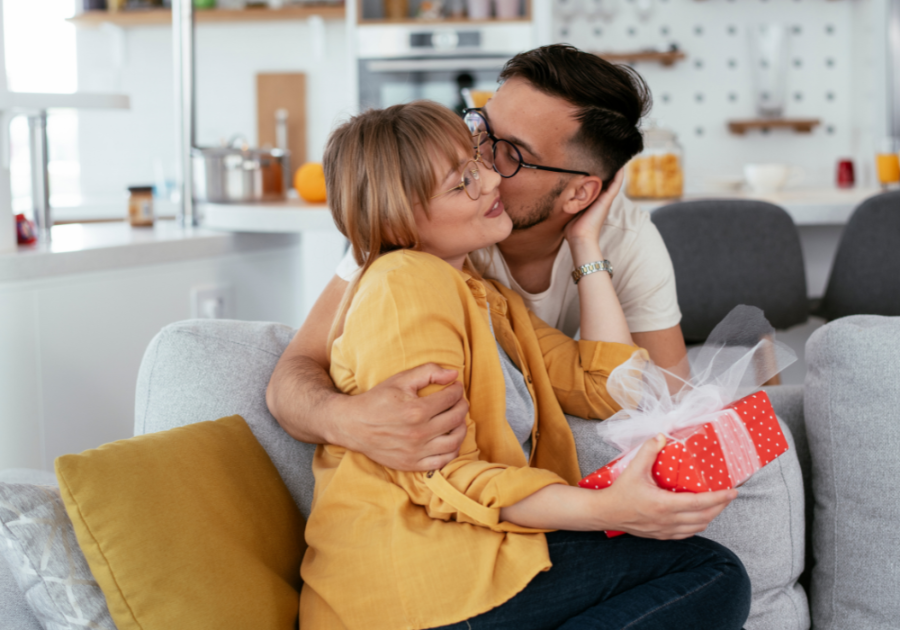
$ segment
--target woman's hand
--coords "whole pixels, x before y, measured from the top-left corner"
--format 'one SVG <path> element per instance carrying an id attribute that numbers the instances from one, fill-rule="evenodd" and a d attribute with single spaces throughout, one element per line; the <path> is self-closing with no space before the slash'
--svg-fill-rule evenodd
<path id="1" fill-rule="evenodd" d="M 675 493 L 659 488 L 652 479 L 652 466 L 658 454 L 666 444 L 665 438 L 661 435 L 646 442 L 629 465 L 609 488 L 595 492 L 595 513 L 600 523 L 597 527 L 607 530 L 623 531 L 639 537 L 662 539 L 683 539 L 702 532 L 708 525 L 739 493 L 733 489 L 702 493 Z"/>
<path id="2" fill-rule="evenodd" d="M 620 190 L 624 179 L 624 167 L 614 177 L 609 186 L 597 199 L 592 205 L 574 217 L 567 225 L 565 231 L 566 238 L 569 242 L 570 247 L 574 248 L 577 242 L 585 242 L 597 244 L 602 227 L 608 215 L 613 201 Z"/>

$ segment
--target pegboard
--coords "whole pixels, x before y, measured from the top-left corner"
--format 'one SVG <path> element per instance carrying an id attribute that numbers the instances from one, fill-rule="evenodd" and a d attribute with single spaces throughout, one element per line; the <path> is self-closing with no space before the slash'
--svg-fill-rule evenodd
<path id="1" fill-rule="evenodd" d="M 832 185 L 836 161 L 847 156 L 862 162 L 869 159 L 870 136 L 879 132 L 871 123 L 871 107 L 859 107 L 864 91 L 871 98 L 883 98 L 869 87 L 876 64 L 872 54 L 860 54 L 860 47 L 873 46 L 872 38 L 863 43 L 873 19 L 872 0 L 554 0 L 554 39 L 589 51 L 623 53 L 652 49 L 663 51 L 675 46 L 687 56 L 669 68 L 649 61 L 630 64 L 645 78 L 655 98 L 651 117 L 676 133 L 685 153 L 686 191 L 691 192 L 712 191 L 741 178 L 745 162 L 785 162 L 801 167 L 804 172 L 800 187 Z M 792 118 L 819 118 L 822 123 L 810 134 L 800 134 L 787 130 L 755 131 L 739 137 L 728 132 L 727 120 L 756 118 L 749 29 L 763 23 L 780 23 L 788 26 L 787 85 L 784 116 Z M 866 164 L 857 164 L 861 177 L 866 177 Z"/>

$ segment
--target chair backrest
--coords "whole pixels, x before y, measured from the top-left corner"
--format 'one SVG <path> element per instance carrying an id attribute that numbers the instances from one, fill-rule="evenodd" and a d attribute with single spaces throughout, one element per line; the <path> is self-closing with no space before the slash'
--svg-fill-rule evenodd
<path id="1" fill-rule="evenodd" d="M 900 191 L 877 195 L 863 202 L 854 212 L 846 226 L 837 249 L 825 294 L 817 313 L 829 320 L 851 315 L 864 314 L 891 316 L 900 315 Z"/>
<path id="2" fill-rule="evenodd" d="M 667 246 L 673 263 L 682 318 L 681 326 L 686 341 L 692 343 L 703 342 L 719 322 L 738 304 L 747 304 L 761 308 L 772 325 L 779 330 L 807 321 L 808 313 L 805 270 L 798 232 L 790 216 L 780 207 L 764 202 L 745 200 L 703 200 L 676 203 L 658 209 L 650 215 Z"/>

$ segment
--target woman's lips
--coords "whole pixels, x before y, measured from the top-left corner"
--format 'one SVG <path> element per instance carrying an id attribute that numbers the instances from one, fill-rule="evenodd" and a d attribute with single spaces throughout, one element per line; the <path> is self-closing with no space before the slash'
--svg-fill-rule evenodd
<path id="1" fill-rule="evenodd" d="M 485 215 L 485 217 L 490 218 L 494 218 L 499 216 L 503 213 L 504 207 L 502 202 L 500 198 L 498 197 L 495 202 L 488 211 Z"/>

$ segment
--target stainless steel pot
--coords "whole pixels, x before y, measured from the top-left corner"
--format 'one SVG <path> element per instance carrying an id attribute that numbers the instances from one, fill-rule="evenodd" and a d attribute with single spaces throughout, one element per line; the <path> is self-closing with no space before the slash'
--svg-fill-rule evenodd
<path id="1" fill-rule="evenodd" d="M 286 196 L 285 180 L 287 167 L 288 152 L 280 149 L 248 149 L 245 144 L 239 147 L 229 146 L 206 148 L 193 148 L 192 154 L 195 200 L 220 203 L 228 203 L 284 200 Z"/>

